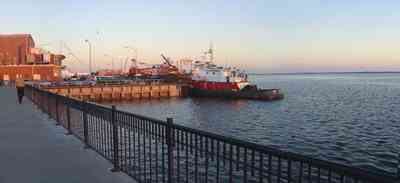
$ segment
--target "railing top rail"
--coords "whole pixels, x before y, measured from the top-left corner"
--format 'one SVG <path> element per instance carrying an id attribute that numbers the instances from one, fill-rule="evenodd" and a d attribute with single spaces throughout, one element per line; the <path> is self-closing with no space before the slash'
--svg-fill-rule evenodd
<path id="1" fill-rule="evenodd" d="M 117 113 L 119 113 L 130 116 L 134 116 L 133 117 L 145 120 L 156 123 L 162 125 L 166 125 L 166 121 L 164 121 L 157 119 L 149 117 L 143 115 L 135 114 L 120 110 L 116 110 Z"/>

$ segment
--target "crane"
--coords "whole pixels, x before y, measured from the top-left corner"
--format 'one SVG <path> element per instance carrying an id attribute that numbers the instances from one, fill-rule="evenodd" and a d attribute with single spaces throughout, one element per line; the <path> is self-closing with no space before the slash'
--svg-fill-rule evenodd
<path id="1" fill-rule="evenodd" d="M 161 56 L 163 59 L 169 66 L 174 67 L 175 67 L 175 66 L 171 64 L 168 58 L 166 58 L 162 53 Z"/>

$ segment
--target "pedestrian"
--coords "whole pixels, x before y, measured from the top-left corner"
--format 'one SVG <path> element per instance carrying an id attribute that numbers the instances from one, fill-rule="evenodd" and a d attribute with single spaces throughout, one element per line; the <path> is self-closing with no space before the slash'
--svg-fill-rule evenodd
<path id="1" fill-rule="evenodd" d="M 19 104 L 23 103 L 22 102 L 23 96 L 24 98 L 24 93 L 25 83 L 22 77 L 18 77 L 16 80 L 16 85 L 18 100 Z"/>

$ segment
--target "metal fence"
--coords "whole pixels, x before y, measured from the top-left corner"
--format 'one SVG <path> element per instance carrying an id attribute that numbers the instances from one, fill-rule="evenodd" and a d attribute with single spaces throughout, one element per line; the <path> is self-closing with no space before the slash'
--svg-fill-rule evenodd
<path id="1" fill-rule="evenodd" d="M 399 182 L 399 176 L 392 173 L 373 172 L 313 158 L 279 150 L 268 147 L 174 124 L 171 118 L 164 121 L 116 110 L 115 107 L 110 108 L 65 97 L 40 90 L 30 86 L 26 86 L 26 94 L 41 110 L 52 118 L 60 125 L 67 129 L 67 134 L 72 134 L 82 140 L 86 147 L 94 150 L 112 163 L 114 167 L 111 171 L 123 171 L 140 183 L 155 182 L 192 182 L 196 183 L 211 182 L 226 182 L 273 183 L 277 182 L 288 183 L 316 182 L 321 183 L 387 183 Z"/>

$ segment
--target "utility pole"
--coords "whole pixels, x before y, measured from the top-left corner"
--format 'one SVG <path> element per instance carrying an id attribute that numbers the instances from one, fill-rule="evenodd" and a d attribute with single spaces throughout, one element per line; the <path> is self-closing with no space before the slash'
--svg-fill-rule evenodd
<path id="1" fill-rule="evenodd" d="M 88 42 L 89 54 L 88 58 L 89 56 L 89 71 L 91 75 L 92 71 L 92 46 L 91 42 L 87 39 L 85 41 L 87 44 Z"/>

